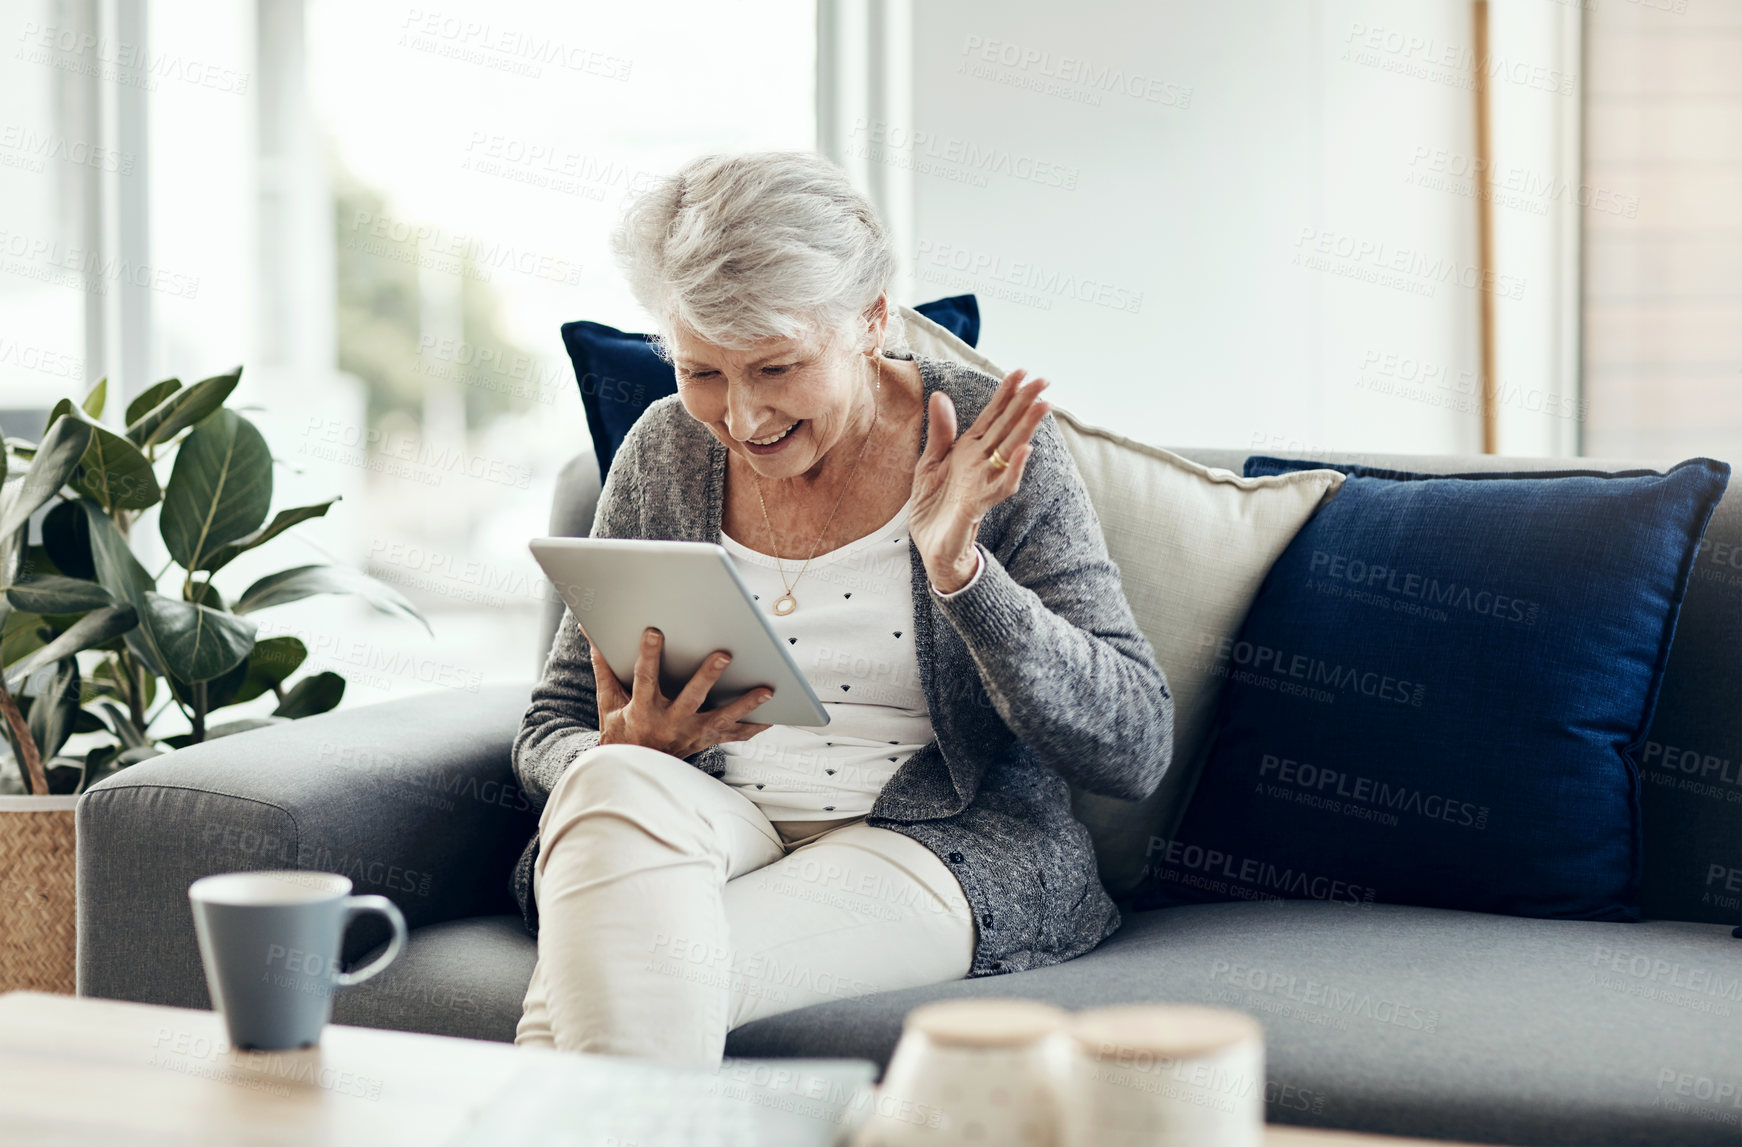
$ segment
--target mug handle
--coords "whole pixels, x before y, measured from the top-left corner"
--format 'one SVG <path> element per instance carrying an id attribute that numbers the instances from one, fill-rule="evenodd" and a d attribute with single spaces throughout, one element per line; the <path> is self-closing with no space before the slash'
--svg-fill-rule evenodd
<path id="1" fill-rule="evenodd" d="M 345 918 L 341 930 L 341 936 L 357 916 L 370 912 L 378 912 L 385 916 L 394 931 L 385 953 L 368 965 L 353 972 L 335 972 L 333 979 L 336 986 L 351 986 L 368 980 L 391 964 L 400 952 L 407 938 L 407 926 L 401 911 L 393 901 L 383 895 L 347 896 L 344 903 Z"/>

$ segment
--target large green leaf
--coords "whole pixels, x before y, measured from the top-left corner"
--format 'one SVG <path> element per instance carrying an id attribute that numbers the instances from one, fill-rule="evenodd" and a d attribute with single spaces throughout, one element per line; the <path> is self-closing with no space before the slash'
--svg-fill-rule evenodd
<path id="1" fill-rule="evenodd" d="M 86 753 L 83 774 L 77 791 L 82 793 L 112 770 L 110 766 L 122 747 L 116 743 L 92 748 Z"/>
<path id="2" fill-rule="evenodd" d="M 247 663 L 245 658 L 224 672 L 206 682 L 205 708 L 208 712 L 230 703 L 246 677 Z M 208 580 L 191 582 L 184 587 L 183 600 L 218 611 L 227 612 L 227 607 L 219 591 Z M 172 669 L 171 685 L 178 696 L 191 696 L 193 683 Z"/>
<path id="3" fill-rule="evenodd" d="M 62 572 L 49 557 L 42 546 L 25 546 L 21 558 L 9 574 L 10 584 L 14 585 L 48 577 L 62 576 Z M 7 619 L 18 613 L 12 603 L 4 594 L 0 594 L 0 634 L 6 630 Z M 53 507 L 44 518 L 44 529 L 48 516 L 66 503 L 62 502 Z M 0 571 L 0 584 L 7 584 L 7 575 Z M 25 613 L 39 617 L 26 609 Z M 5 664 L 5 659 L 0 657 L 0 664 Z M 24 534 L 14 536 L 21 540 Z"/>
<path id="4" fill-rule="evenodd" d="M 236 694 L 247 677 L 248 659 L 244 658 L 229 669 L 205 682 L 205 708 L 208 713 L 235 702 Z M 194 694 L 193 683 L 173 674 L 169 681 L 178 696 L 191 698 Z"/>
<path id="5" fill-rule="evenodd" d="M 94 579 L 96 575 L 86 515 L 78 501 L 62 500 L 50 508 L 41 520 L 42 555 L 61 573 L 74 578 Z"/>
<path id="6" fill-rule="evenodd" d="M 100 419 L 106 402 L 106 377 L 92 387 L 81 404 L 83 411 L 94 420 Z"/>
<path id="7" fill-rule="evenodd" d="M 271 501 L 272 463 L 269 448 L 257 427 L 231 409 L 219 409 L 197 424 L 178 448 L 160 516 L 160 533 L 173 559 L 190 571 L 201 568 L 206 555 L 256 530 L 265 519 Z"/>
<path id="8" fill-rule="evenodd" d="M 91 704 L 100 696 L 114 697 L 125 703 L 128 696 L 127 685 L 122 679 L 119 669 L 120 663 L 118 658 L 104 658 L 96 667 L 86 682 L 85 704 Z M 148 673 L 143 675 L 142 710 L 149 710 L 155 699 L 158 678 Z"/>
<path id="9" fill-rule="evenodd" d="M 116 598 L 139 606 L 144 593 L 155 591 L 155 581 L 135 557 L 128 542 L 114 522 L 95 502 L 82 498 L 75 503 L 84 511 L 95 578 Z"/>
<path id="10" fill-rule="evenodd" d="M 217 677 L 207 682 L 206 706 L 208 713 L 225 706 L 235 703 L 236 695 L 247 676 L 248 662 L 245 658 L 233 667 Z"/>
<path id="11" fill-rule="evenodd" d="M 219 676 L 242 662 L 253 647 L 257 627 L 255 623 L 226 612 L 150 592 L 144 595 L 141 617 L 155 644 L 176 677 L 188 682 L 206 681 Z"/>
<path id="12" fill-rule="evenodd" d="M 15 580 L 27 580 L 31 578 L 56 575 L 79 576 L 89 579 L 89 574 L 80 575 L 71 574 L 52 559 L 45 547 L 38 545 L 25 547 L 23 559 Z M 58 510 L 69 505 L 64 501 L 56 503 L 44 516 L 44 522 Z"/>
<path id="13" fill-rule="evenodd" d="M 179 378 L 170 378 L 153 385 L 135 397 L 127 406 L 124 417 L 126 426 L 130 427 L 182 386 Z"/>
<path id="14" fill-rule="evenodd" d="M 140 618 L 132 605 L 123 603 L 88 613 L 46 644 L 6 669 L 5 678 L 9 688 L 42 665 L 91 647 L 134 628 Z"/>
<path id="15" fill-rule="evenodd" d="M 51 413 L 51 420 L 64 416 L 82 421 L 91 427 L 92 437 L 69 484 L 76 490 L 111 508 L 138 510 L 154 505 L 163 493 L 151 465 L 142 452 L 127 439 L 113 432 L 72 404 L 70 399 L 62 398 Z"/>
<path id="16" fill-rule="evenodd" d="M 293 636 L 278 636 L 257 641 L 247 660 L 245 677 L 237 691 L 230 699 L 229 703 L 238 704 L 254 699 L 280 684 L 306 660 L 307 648 L 301 640 Z"/>
<path id="17" fill-rule="evenodd" d="M 112 605 L 116 599 L 100 584 L 90 580 L 49 575 L 15 583 L 6 590 L 6 599 L 16 608 L 39 614 L 72 614 Z"/>
<path id="18" fill-rule="evenodd" d="M 346 683 L 342 676 L 332 671 L 323 671 L 302 679 L 286 693 L 273 715 L 300 718 L 328 711 L 336 707 L 342 699 Z"/>
<path id="19" fill-rule="evenodd" d="M 0 623 L 0 665 L 14 664 L 43 646 L 53 635 L 52 628 L 43 624 L 40 616 L 26 611 L 13 610 L 8 604 L 4 619 Z"/>
<path id="20" fill-rule="evenodd" d="M 286 716 L 269 715 L 267 716 L 242 718 L 210 726 L 205 731 L 204 741 L 208 741 L 255 729 L 288 723 L 293 718 Z M 193 743 L 192 733 L 174 735 L 163 739 L 166 743 L 178 748 Z"/>
<path id="21" fill-rule="evenodd" d="M 36 742 L 41 759 L 45 761 L 58 752 L 72 732 L 79 705 L 79 670 L 76 657 L 66 656 L 59 659 L 54 673 L 40 692 L 33 697 L 28 720 L 29 731 Z"/>
<path id="22" fill-rule="evenodd" d="M 0 537 L 0 587 L 8 584 L 19 575 L 17 571 L 28 536 L 23 537 Z M 8 497 L 5 493 L 9 451 L 0 445 L 0 507 L 4 507 Z M 12 608 L 9 603 L 0 598 L 0 625 Z"/>
<path id="23" fill-rule="evenodd" d="M 112 701 L 102 701 L 98 706 L 110 715 L 113 734 L 129 749 L 149 747 L 149 740 L 133 723 L 129 714 Z"/>
<path id="24" fill-rule="evenodd" d="M 199 422 L 219 408 L 238 383 L 242 369 L 239 365 L 234 371 L 203 380 L 188 387 L 172 391 L 158 405 L 131 421 L 125 434 L 134 444 L 142 448 L 168 441 L 182 430 Z"/>
<path id="25" fill-rule="evenodd" d="M 354 568 L 342 566 L 317 564 L 295 567 L 262 577 L 250 586 L 232 607 L 235 613 L 242 614 L 324 593 L 350 593 L 364 598 L 371 606 L 384 613 L 399 613 L 419 621 L 433 637 L 433 632 L 424 616 L 396 589 Z"/>
<path id="26" fill-rule="evenodd" d="M 200 570 L 215 571 L 227 564 L 242 552 L 260 545 L 300 522 L 324 515 L 333 503 L 340 499 L 337 495 L 325 502 L 278 511 L 270 523 L 235 541 L 219 547 L 201 560 Z"/>
<path id="27" fill-rule="evenodd" d="M 0 544 L 27 522 L 30 516 L 67 484 L 91 440 L 92 431 L 90 424 L 80 419 L 60 418 L 50 426 L 24 474 L 0 487 Z"/>
<path id="28" fill-rule="evenodd" d="M 86 498 L 79 498 L 76 503 L 85 516 L 95 577 L 117 600 L 132 604 L 139 613 L 141 625 L 124 634 L 126 646 L 150 672 L 165 677 L 169 671 L 154 640 L 145 615 L 144 598 L 156 590 L 152 577 L 135 558 L 127 541 L 113 521 L 97 504 Z"/>
<path id="29" fill-rule="evenodd" d="M 79 458 L 88 442 L 91 431 L 89 426 L 62 419 L 58 426 L 51 420 L 41 444 L 31 450 L 31 463 L 21 472 L 0 480 L 0 586 L 6 586 L 19 576 L 28 540 L 26 526 L 31 515 L 48 500 L 56 496 L 77 467 Z M 11 603 L 0 597 L 0 625 L 14 611 Z"/>

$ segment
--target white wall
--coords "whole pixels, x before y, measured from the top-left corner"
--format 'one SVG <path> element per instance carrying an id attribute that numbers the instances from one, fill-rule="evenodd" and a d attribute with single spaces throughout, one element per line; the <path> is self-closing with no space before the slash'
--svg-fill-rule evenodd
<path id="1" fill-rule="evenodd" d="M 1463 0 L 1307 0 L 1301 3 L 1093 2 L 1068 8 L 1046 0 L 962 0 L 911 6 L 911 59 L 884 62 L 890 75 L 911 70 L 911 120 L 892 102 L 852 116 L 840 135 L 844 162 L 908 172 L 913 204 L 885 205 L 886 215 L 912 219 L 901 236 L 911 302 L 971 290 L 982 300 L 984 350 L 1004 367 L 1024 366 L 1054 380 L 1054 401 L 1089 419 L 1153 442 L 1295 451 L 1323 449 L 1471 452 L 1481 449 L 1475 182 L 1455 172 L 1474 149 L 1470 6 Z M 1497 83 L 1512 109 L 1496 137 L 1548 172 L 1563 159 L 1535 153 L 1576 127 L 1576 96 L 1530 88 L 1533 65 L 1542 84 L 1567 85 L 1552 53 L 1567 29 L 1567 4 L 1524 0 L 1533 12 L 1495 22 L 1497 63 L 1518 56 L 1522 80 Z M 1509 219 L 1496 287 L 1497 326 L 1510 337 L 1498 377 L 1514 369 L 1554 389 L 1565 386 L 1542 316 L 1566 305 L 1553 280 L 1557 211 L 1550 220 Z M 1556 453 L 1572 443 L 1537 412 L 1522 419 L 1503 410 L 1501 450 Z M 1111 72 L 1130 90 L 1106 87 Z"/>

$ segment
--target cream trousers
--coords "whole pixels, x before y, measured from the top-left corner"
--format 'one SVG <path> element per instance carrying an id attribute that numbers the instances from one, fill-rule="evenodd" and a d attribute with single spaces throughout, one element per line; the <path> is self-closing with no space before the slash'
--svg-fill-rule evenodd
<path id="1" fill-rule="evenodd" d="M 680 758 L 640 745 L 606 745 L 581 753 L 557 781 L 542 812 L 532 889 L 539 911 L 538 956 L 514 1042 L 717 1067 L 730 1029 L 752 1020 L 824 1001 L 963 978 L 968 973 L 976 941 L 975 920 L 955 876 L 929 848 L 899 833 L 866 825 L 863 818 L 789 841 L 749 798 Z M 790 833 L 805 830 L 804 822 L 782 822 Z"/>

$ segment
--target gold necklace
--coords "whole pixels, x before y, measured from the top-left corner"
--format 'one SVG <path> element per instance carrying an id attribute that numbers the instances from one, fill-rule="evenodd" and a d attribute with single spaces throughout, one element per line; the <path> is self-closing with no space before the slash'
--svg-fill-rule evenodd
<path id="1" fill-rule="evenodd" d="M 786 591 L 773 605 L 773 612 L 780 616 L 790 615 L 798 606 L 792 591 L 806 570 L 850 486 L 876 425 L 880 411 L 881 359 L 877 363 L 877 380 L 873 424 L 863 441 L 841 492 L 800 571 L 790 583 L 786 580 L 776 538 L 761 489 L 759 478 L 753 467 L 751 471 L 780 576 Z"/>

